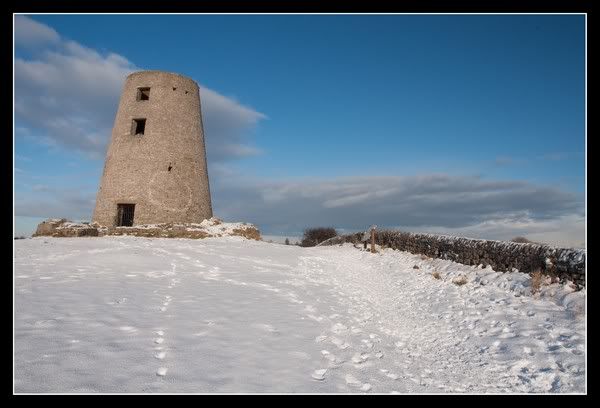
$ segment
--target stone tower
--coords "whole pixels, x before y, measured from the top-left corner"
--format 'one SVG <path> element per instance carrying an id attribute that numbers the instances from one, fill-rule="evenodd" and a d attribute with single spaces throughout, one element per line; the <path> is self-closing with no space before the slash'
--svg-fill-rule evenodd
<path id="1" fill-rule="evenodd" d="M 141 71 L 130 74 L 125 82 L 116 116 L 92 220 L 104 226 L 124 226 L 172 222 L 179 223 L 198 223 L 212 217 L 212 210 L 206 159 L 199 90 L 197 83 L 189 78 L 176 74 L 158 71 Z"/>

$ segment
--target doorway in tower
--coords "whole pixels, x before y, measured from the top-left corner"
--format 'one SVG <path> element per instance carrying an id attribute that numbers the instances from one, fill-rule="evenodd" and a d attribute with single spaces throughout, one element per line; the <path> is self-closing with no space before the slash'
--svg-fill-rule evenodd
<path id="1" fill-rule="evenodd" d="M 134 214 L 135 208 L 135 204 L 117 204 L 117 221 L 116 226 L 133 226 Z"/>

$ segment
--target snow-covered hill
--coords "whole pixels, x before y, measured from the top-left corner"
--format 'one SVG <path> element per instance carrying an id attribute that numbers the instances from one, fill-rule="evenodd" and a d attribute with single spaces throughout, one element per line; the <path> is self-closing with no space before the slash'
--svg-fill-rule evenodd
<path id="1" fill-rule="evenodd" d="M 373 254 L 347 246 L 307 248 L 266 243 L 234 237 L 193 240 L 110 236 L 99 238 L 37 238 L 15 241 L 14 387 L 16 392 L 65 392 L 312 393 L 415 393 L 463 392 L 480 393 L 530 392 L 585 393 L 585 290 L 574 292 L 566 285 L 543 286 L 541 295 L 531 296 L 530 277 L 519 273 L 502 273 L 391 250 Z M 455 285 L 461 274 L 468 283 Z"/>

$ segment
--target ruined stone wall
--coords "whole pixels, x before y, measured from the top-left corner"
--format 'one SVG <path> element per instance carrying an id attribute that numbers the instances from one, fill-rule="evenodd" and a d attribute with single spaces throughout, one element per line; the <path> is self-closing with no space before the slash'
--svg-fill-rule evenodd
<path id="1" fill-rule="evenodd" d="M 542 245 L 527 243 L 517 243 L 502 241 L 482 240 L 440 235 L 411 233 L 407 232 L 382 230 L 376 232 L 376 244 L 385 247 L 418 254 L 423 254 L 430 257 L 450 260 L 467 265 L 490 265 L 495 271 L 502 272 L 517 270 L 524 273 L 531 273 L 539 269 L 544 274 L 559 278 L 562 283 L 568 280 L 573 282 L 580 288 L 585 287 L 585 269 L 586 251 L 581 249 L 558 248 Z M 334 238 L 324 242 L 320 245 L 333 245 L 346 242 L 357 243 L 362 243 L 363 232 Z"/>
<path id="2" fill-rule="evenodd" d="M 198 85 L 192 80 L 177 74 L 158 71 L 140 71 L 128 76 L 124 85 L 114 125 L 92 220 L 104 226 L 115 226 L 118 204 L 135 204 L 134 225 L 157 223 L 197 223 L 212 217 L 212 211 L 206 159 L 199 90 Z M 133 135 L 133 119 L 146 119 L 144 135 Z M 138 100 L 139 88 L 149 88 L 149 100 Z"/>

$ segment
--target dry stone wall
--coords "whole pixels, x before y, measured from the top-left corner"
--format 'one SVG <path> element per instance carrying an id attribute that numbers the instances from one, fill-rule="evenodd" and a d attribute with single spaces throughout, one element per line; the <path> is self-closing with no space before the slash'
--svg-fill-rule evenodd
<path id="1" fill-rule="evenodd" d="M 467 265 L 490 265 L 495 271 L 502 272 L 517 270 L 524 273 L 532 273 L 538 269 L 544 274 L 556 277 L 562 282 L 571 281 L 579 288 L 585 287 L 585 272 L 586 251 L 582 249 L 560 248 L 537 244 L 473 239 L 460 237 L 384 230 L 376 232 L 376 244 L 385 247 L 417 254 L 422 254 L 430 257 L 450 260 Z M 321 245 L 334 245 L 346 242 L 355 243 L 361 243 L 363 238 L 363 232 L 336 237 L 322 243 Z"/>

